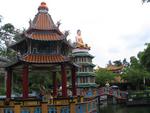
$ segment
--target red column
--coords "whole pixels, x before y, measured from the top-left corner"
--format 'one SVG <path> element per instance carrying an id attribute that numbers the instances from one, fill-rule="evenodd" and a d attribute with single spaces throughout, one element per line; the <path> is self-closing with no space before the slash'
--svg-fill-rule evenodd
<path id="1" fill-rule="evenodd" d="M 73 66 L 71 70 L 72 76 L 72 93 L 74 97 L 75 95 L 76 97 L 77 93 L 76 89 L 77 91 L 76 86 L 76 70 L 74 66 Z"/>
<path id="2" fill-rule="evenodd" d="M 23 69 L 22 78 L 23 83 L 22 81 L 23 85 L 23 97 L 24 99 L 28 97 L 29 90 L 27 89 L 29 89 L 29 85 L 28 74 L 28 65 L 24 65 Z"/>
<path id="3" fill-rule="evenodd" d="M 67 97 L 67 77 L 66 73 L 65 66 L 64 64 L 61 64 L 61 72 L 62 76 L 61 74 L 62 78 L 62 95 L 63 97 Z"/>
<path id="4" fill-rule="evenodd" d="M 7 74 L 6 83 L 6 98 L 11 98 L 11 88 L 12 74 L 12 70 L 8 69 L 10 70 L 7 70 Z"/>
<path id="5" fill-rule="evenodd" d="M 52 73 L 53 81 L 53 96 L 56 97 L 57 95 L 57 83 L 56 76 L 56 72 L 54 72 Z"/>

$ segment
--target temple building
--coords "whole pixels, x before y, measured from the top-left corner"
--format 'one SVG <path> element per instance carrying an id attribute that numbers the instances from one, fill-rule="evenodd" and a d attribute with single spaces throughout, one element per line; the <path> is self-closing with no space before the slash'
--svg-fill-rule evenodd
<path id="1" fill-rule="evenodd" d="M 124 66 L 123 65 L 119 66 L 112 65 L 108 65 L 106 68 L 106 70 L 110 71 L 117 74 L 121 74 L 123 71 Z"/>
<path id="2" fill-rule="evenodd" d="M 72 95 L 75 96 L 76 94 L 76 76 L 77 64 L 73 63 L 69 55 L 69 54 L 72 50 L 72 46 L 68 43 L 67 36 L 67 35 L 62 33 L 59 29 L 59 25 L 55 25 L 50 14 L 48 12 L 48 8 L 45 2 L 42 2 L 40 6 L 38 8 L 38 12 L 35 16 L 33 20 L 34 21 L 30 20 L 29 24 L 29 28 L 22 34 L 21 35 L 21 40 L 11 45 L 10 48 L 17 52 L 17 60 L 12 63 L 6 66 L 7 75 L 6 80 L 7 85 L 6 88 L 6 96 L 7 98 L 11 98 L 12 86 L 12 81 L 13 71 L 17 70 L 21 72 L 22 82 L 22 98 L 26 99 L 27 98 L 29 97 L 29 76 L 31 71 L 33 72 L 36 70 L 40 70 L 41 72 L 45 70 L 50 70 L 52 74 L 53 82 L 53 97 L 57 96 L 57 88 L 58 90 L 57 84 L 56 75 L 60 75 L 61 77 L 62 96 L 67 98 L 67 70 L 71 71 L 72 85 Z M 60 74 L 55 74 L 58 73 Z"/>
<path id="3" fill-rule="evenodd" d="M 90 47 L 89 48 L 88 44 L 84 44 L 84 43 L 81 36 L 81 31 L 79 30 L 77 31 L 76 42 L 74 44 L 75 47 L 72 52 L 72 55 L 74 62 L 80 66 L 78 69 L 77 74 L 77 91 L 78 95 L 86 95 L 87 91 L 91 91 L 96 87 L 95 78 L 95 74 L 93 70 L 93 68 L 96 66 L 92 63 L 92 59 L 95 57 L 93 56 L 89 53 Z"/>
<path id="4" fill-rule="evenodd" d="M 123 64 L 119 66 L 113 65 L 114 64 L 110 64 L 106 66 L 108 67 L 104 68 L 108 71 L 112 72 L 116 74 L 116 76 L 113 81 L 110 82 L 115 83 L 117 84 L 120 83 L 125 83 L 125 82 L 121 77 L 122 74 L 125 67 L 125 65 Z"/>
<path id="5" fill-rule="evenodd" d="M 54 23 L 51 16 L 48 12 L 48 8 L 45 2 L 42 2 L 38 8 L 38 12 L 35 16 L 33 20 L 34 21 L 30 20 L 29 24 L 29 28 L 20 35 L 21 39 L 16 42 L 11 44 L 9 47 L 15 51 L 16 55 L 13 61 L 10 62 L 4 66 L 6 74 L 5 73 L 6 85 L 6 94 L 3 99 L 0 99 L 0 113 L 98 113 L 97 108 L 101 104 L 97 102 L 97 96 L 93 96 L 89 98 L 82 95 L 77 95 L 77 93 L 80 94 L 80 92 L 77 92 L 77 88 L 82 89 L 95 87 L 95 76 L 93 72 L 93 68 L 92 59 L 94 57 L 87 52 L 91 49 L 88 45 L 83 43 L 82 38 L 78 35 L 82 33 L 78 32 L 77 40 L 76 44 L 76 48 L 67 40 L 68 32 L 62 33 L 59 28 L 60 22 L 56 26 Z M 33 75 L 36 79 L 40 75 L 52 78 L 53 85 L 51 89 L 46 91 L 46 87 L 39 87 L 39 90 L 43 91 L 36 95 L 30 95 L 30 88 L 32 83 L 36 81 L 33 80 L 31 84 L 30 79 L 33 73 L 37 73 Z M 15 77 L 15 72 L 18 72 L 19 80 L 19 84 L 16 84 L 21 87 L 21 92 L 19 92 L 19 95 L 14 95 L 13 85 L 14 87 L 13 81 Z M 47 72 L 49 70 L 50 74 L 43 74 L 43 72 Z M 68 89 L 72 93 L 68 94 Z M 70 81 L 66 78 L 71 77 Z M 70 87 L 67 87 L 69 81 Z M 45 81 L 44 77 L 41 79 Z M 35 72 L 38 71 L 38 73 Z"/>

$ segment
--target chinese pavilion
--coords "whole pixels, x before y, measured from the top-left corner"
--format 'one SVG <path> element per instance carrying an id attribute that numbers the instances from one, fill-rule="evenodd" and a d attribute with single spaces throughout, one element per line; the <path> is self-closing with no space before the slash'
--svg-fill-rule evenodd
<path id="1" fill-rule="evenodd" d="M 107 70 L 116 74 L 117 75 L 112 82 L 113 83 L 124 83 L 125 82 L 122 78 L 121 80 L 121 75 L 123 71 L 124 67 L 124 65 L 117 66 L 110 64 L 106 67 L 106 71 Z"/>
<path id="2" fill-rule="evenodd" d="M 75 47 L 75 49 L 73 49 L 72 54 L 74 61 L 74 62 L 80 66 L 78 69 L 77 74 L 77 92 L 78 94 L 82 94 L 85 95 L 85 89 L 86 91 L 90 89 L 91 90 L 96 87 L 95 78 L 95 74 L 93 70 L 93 66 L 94 67 L 96 66 L 92 63 L 92 59 L 95 57 L 90 54 L 89 53 L 90 47 L 86 44 L 84 44 L 81 36 L 81 32 L 79 29 L 77 32 Z"/>
<path id="3" fill-rule="evenodd" d="M 23 90 L 22 95 L 23 99 L 24 99 L 28 98 L 29 88 L 29 79 L 28 81 L 29 73 L 30 71 L 34 72 L 34 70 L 49 70 L 52 72 L 53 82 L 53 96 L 57 96 L 57 85 L 56 74 L 57 72 L 61 73 L 62 85 L 62 95 L 63 97 L 67 97 L 67 75 L 66 70 L 71 70 L 72 86 L 72 93 L 74 97 L 76 94 L 76 65 L 71 60 L 68 54 L 72 51 L 72 46 L 68 43 L 67 39 L 67 35 L 63 34 L 59 29 L 59 25 L 55 25 L 52 19 L 50 14 L 48 12 L 48 8 L 45 2 L 42 2 L 40 6 L 38 8 L 38 12 L 32 22 L 31 19 L 29 23 L 29 28 L 22 34 L 21 35 L 21 40 L 11 45 L 10 47 L 18 53 L 17 60 L 15 63 L 11 64 L 6 67 L 7 74 L 7 78 L 6 80 L 7 84 L 6 89 L 6 96 L 7 98 L 11 98 L 11 88 L 12 74 L 14 70 L 20 69 L 22 72 L 22 83 Z"/>
<path id="4" fill-rule="evenodd" d="M 108 65 L 106 68 L 106 70 L 110 71 L 117 74 L 121 74 L 123 70 L 124 66 L 123 65 L 119 66 L 112 65 Z"/>

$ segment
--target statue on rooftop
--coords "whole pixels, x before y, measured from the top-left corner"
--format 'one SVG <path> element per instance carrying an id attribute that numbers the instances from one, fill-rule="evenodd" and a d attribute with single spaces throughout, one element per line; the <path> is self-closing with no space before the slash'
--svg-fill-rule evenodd
<path id="1" fill-rule="evenodd" d="M 90 49 L 90 47 L 86 44 L 84 44 L 84 43 L 81 36 L 81 30 L 77 30 L 76 42 L 76 46 L 77 48 Z"/>

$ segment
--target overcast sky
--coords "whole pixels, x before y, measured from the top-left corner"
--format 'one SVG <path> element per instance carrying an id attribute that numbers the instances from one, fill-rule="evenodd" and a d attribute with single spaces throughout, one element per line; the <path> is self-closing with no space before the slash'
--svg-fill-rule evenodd
<path id="1" fill-rule="evenodd" d="M 91 50 L 90 53 L 96 57 L 93 60 L 95 64 L 100 66 L 105 67 L 109 60 L 122 60 L 126 57 L 129 61 L 130 56 L 136 56 L 138 52 L 143 50 L 145 46 L 144 45 L 145 43 L 150 42 L 150 4 L 146 4 L 142 5 L 141 0 L 45 0 L 49 8 L 49 12 L 51 15 L 55 23 L 60 19 L 62 24 L 59 30 L 63 31 L 66 30 L 70 30 L 70 34 L 68 38 L 75 42 L 76 30 L 81 28 L 82 33 L 83 41 L 91 46 Z M 38 7 L 42 1 L 40 0 L 0 0 L 0 13 L 3 17 L 3 23 L 11 23 L 17 28 L 28 28 L 29 19 L 33 19 L 36 13 Z"/>

